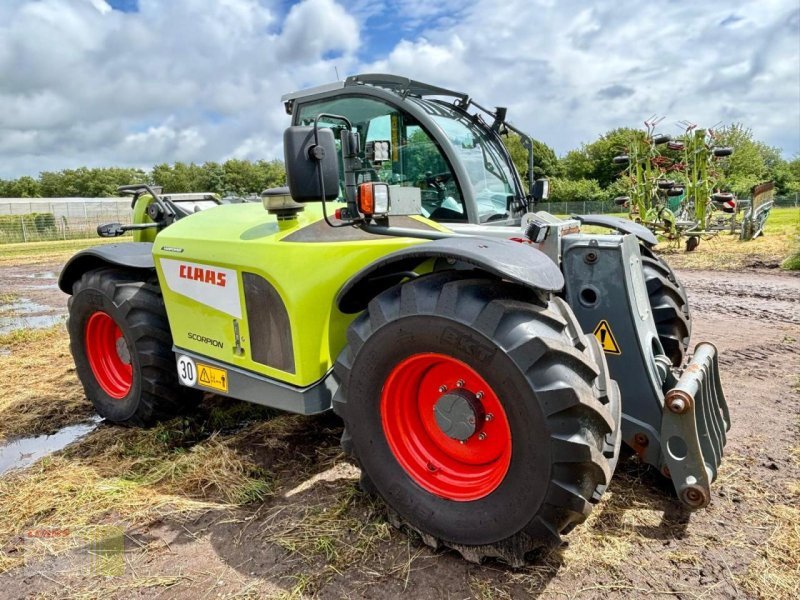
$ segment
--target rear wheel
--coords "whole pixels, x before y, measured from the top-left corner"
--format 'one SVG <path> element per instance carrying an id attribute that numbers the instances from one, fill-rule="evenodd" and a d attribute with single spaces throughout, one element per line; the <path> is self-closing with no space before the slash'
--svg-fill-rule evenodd
<path id="1" fill-rule="evenodd" d="M 341 383 L 333 408 L 345 421 L 344 448 L 362 467 L 362 484 L 386 500 L 392 522 L 418 532 L 427 545 L 453 548 L 472 561 L 496 556 L 515 566 L 523 565 L 531 551 L 560 542 L 560 535 L 584 520 L 607 486 L 619 452 L 619 398 L 616 384 L 608 378 L 605 360 L 593 337 L 584 335 L 568 306 L 561 299 L 548 300 L 530 289 L 455 270 L 421 277 L 381 293 L 350 326 L 347 345 L 335 367 Z"/>
<path id="2" fill-rule="evenodd" d="M 691 337 L 691 318 L 688 297 L 685 289 L 667 263 L 644 245 L 640 245 L 643 272 L 653 315 L 661 345 L 675 367 L 680 366 L 684 361 Z"/>
<path id="3" fill-rule="evenodd" d="M 176 414 L 189 411 L 201 399 L 201 392 L 181 386 L 178 381 L 170 331 L 160 291 L 156 283 L 148 283 L 135 273 L 111 268 L 102 268 L 86 272 L 75 284 L 69 302 L 69 319 L 67 325 L 70 337 L 70 346 L 78 375 L 87 396 L 100 416 L 112 422 L 127 425 L 145 426 Z"/>

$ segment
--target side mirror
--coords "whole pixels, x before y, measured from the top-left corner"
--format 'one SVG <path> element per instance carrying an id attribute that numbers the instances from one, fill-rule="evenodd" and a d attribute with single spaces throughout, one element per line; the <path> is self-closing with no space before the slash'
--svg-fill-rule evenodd
<path id="1" fill-rule="evenodd" d="M 671 137 L 666 134 L 658 134 L 652 138 L 653 144 L 657 145 L 661 145 L 667 143 L 671 141 Z"/>
<path id="2" fill-rule="evenodd" d="M 717 147 L 712 150 L 713 155 L 716 157 L 724 157 L 732 155 L 733 149 L 729 147 Z"/>
<path id="3" fill-rule="evenodd" d="M 339 177 L 337 151 L 333 132 L 325 127 L 317 129 L 316 141 L 314 127 L 306 126 L 291 126 L 284 131 L 284 152 L 288 187 L 293 200 L 297 202 L 320 202 L 324 200 L 335 200 L 339 194 Z"/>
<path id="4" fill-rule="evenodd" d="M 622 165 L 626 165 L 629 164 L 630 160 L 628 155 L 617 155 L 619 156 L 615 156 L 612 160 L 614 164 Z"/>
<path id="5" fill-rule="evenodd" d="M 97 234 L 101 237 L 117 237 L 123 234 L 124 232 L 123 226 L 119 223 L 109 223 L 105 224 L 97 225 Z"/>
<path id="6" fill-rule="evenodd" d="M 536 202 L 540 201 L 549 199 L 549 181 L 546 179 L 537 179 L 534 183 L 533 193 L 533 197 Z"/>

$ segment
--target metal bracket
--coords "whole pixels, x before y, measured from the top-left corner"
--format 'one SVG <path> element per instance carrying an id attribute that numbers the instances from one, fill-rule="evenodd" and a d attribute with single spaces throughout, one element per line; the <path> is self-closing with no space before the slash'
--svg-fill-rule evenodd
<path id="1" fill-rule="evenodd" d="M 710 343 L 704 342 L 697 345 L 694 355 L 675 385 L 665 396 L 661 427 L 661 437 L 666 465 L 679 499 L 690 508 L 704 508 L 710 501 L 710 485 L 716 478 L 731 421 L 720 380 L 716 346 Z"/>

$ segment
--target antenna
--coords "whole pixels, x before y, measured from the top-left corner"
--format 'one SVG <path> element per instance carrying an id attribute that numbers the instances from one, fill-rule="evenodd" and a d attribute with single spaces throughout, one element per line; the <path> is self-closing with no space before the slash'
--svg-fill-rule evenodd
<path id="1" fill-rule="evenodd" d="M 341 80 L 340 79 L 338 72 L 338 67 L 334 66 L 336 78 L 337 81 Z"/>

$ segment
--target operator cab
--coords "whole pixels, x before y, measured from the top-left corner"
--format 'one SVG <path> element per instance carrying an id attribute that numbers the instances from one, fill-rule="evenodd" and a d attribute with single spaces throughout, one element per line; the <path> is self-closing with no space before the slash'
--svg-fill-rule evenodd
<path id="1" fill-rule="evenodd" d="M 318 116 L 324 113 L 345 116 L 361 137 L 363 149 L 361 157 L 367 167 L 357 173 L 357 183 L 380 181 L 393 185 L 420 188 L 423 216 L 439 222 L 464 223 L 510 222 L 524 213 L 525 197 L 519 177 L 497 131 L 487 126 L 479 115 L 471 115 L 461 106 L 468 106 L 470 100 L 466 95 L 402 78 L 378 75 L 363 75 L 349 78 L 345 81 L 284 96 L 287 110 L 293 117 L 292 125 L 313 125 Z M 328 120 L 323 116 L 318 119 L 318 126 L 333 129 L 338 146 L 342 121 Z M 456 97 L 455 103 L 432 97 Z M 340 200 L 344 199 L 344 190 L 340 189 Z"/>

